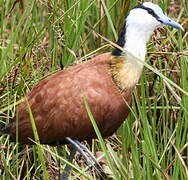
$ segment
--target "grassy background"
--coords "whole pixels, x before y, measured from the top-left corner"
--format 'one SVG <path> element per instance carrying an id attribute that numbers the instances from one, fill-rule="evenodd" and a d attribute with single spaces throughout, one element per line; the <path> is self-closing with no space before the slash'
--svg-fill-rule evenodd
<path id="1" fill-rule="evenodd" d="M 60 65 L 65 67 L 72 63 L 81 60 L 85 60 L 97 54 L 110 51 L 112 49 L 110 44 L 104 41 L 101 37 L 105 37 L 114 42 L 117 40 L 117 34 L 129 10 L 141 1 L 133 0 L 132 1 L 126 0 L 79 0 L 75 1 L 65 0 L 37 0 L 29 1 L 19 0 L 15 1 L 11 0 L 0 0 L 0 126 L 3 127 L 14 115 L 15 111 L 15 107 L 21 97 L 43 78 L 48 75 L 60 69 Z M 153 67 L 155 72 L 157 68 L 158 75 L 146 67 L 139 83 L 133 95 L 134 100 L 131 113 L 116 134 L 104 141 L 100 140 L 94 140 L 90 149 L 99 156 L 107 154 L 110 158 L 106 160 L 102 160 L 103 166 L 113 179 L 152 179 L 159 180 L 163 179 L 184 180 L 188 177 L 188 98 L 187 94 L 188 90 L 188 33 L 165 27 L 155 31 L 154 35 L 148 45 L 148 52 L 147 61 L 149 68 Z M 52 147 L 39 145 L 35 147 L 27 146 L 22 146 L 17 143 L 10 143 L 9 138 L 5 136 L 0 136 L 0 179 L 40 179 L 42 177 L 46 179 L 54 179 L 58 174 L 58 160 L 61 159 L 62 170 L 69 152 L 68 146 L 64 146 L 62 152 L 63 158 L 58 156 L 56 148 Z M 159 4 L 166 13 L 171 17 L 182 23 L 186 30 L 188 29 L 188 1 L 184 0 L 168 1 L 157 0 L 152 2 Z M 83 160 L 77 156 L 71 179 L 97 179 L 95 172 L 89 174 Z"/>

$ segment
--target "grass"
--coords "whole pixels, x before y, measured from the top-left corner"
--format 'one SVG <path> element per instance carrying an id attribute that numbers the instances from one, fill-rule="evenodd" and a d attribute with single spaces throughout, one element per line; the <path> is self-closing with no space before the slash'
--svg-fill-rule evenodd
<path id="1" fill-rule="evenodd" d="M 0 115 L 0 121 L 1 127 L 8 123 L 15 114 L 15 107 L 21 97 L 32 88 L 35 84 L 48 75 L 60 69 L 60 66 L 67 66 L 74 62 L 81 60 L 86 60 L 90 57 L 103 52 L 107 52 L 112 49 L 110 43 L 103 38 L 107 38 L 115 43 L 118 32 L 129 9 L 136 5 L 139 1 L 135 0 L 131 1 L 115 0 L 108 1 L 104 0 L 74 1 L 67 0 L 61 1 L 41 1 L 37 0 L 31 1 L 22 1 L 0 0 Z M 128 179 L 183 180 L 188 178 L 188 84 L 188 36 L 187 32 L 180 32 L 170 28 L 166 27 L 156 30 L 151 40 L 148 44 L 148 55 L 144 70 L 140 82 L 134 92 L 133 99 L 133 104 L 130 115 L 117 132 L 117 133 L 105 140 L 94 140 L 91 148 L 94 153 L 100 152 L 104 156 L 108 154 L 104 161 L 103 165 L 111 175 L 112 179 Z M 18 145 L 18 143 L 10 143 L 8 136 L 0 136 L 0 177 L 5 180 L 10 179 L 31 179 L 31 174 L 35 180 L 44 177 L 47 179 L 54 179 L 58 174 L 58 162 L 61 158 L 61 169 L 66 162 L 69 149 L 65 145 L 62 150 L 63 158 L 58 155 L 56 148 L 47 146 L 43 146 L 39 144 L 35 147 Z M 188 2 L 178 0 L 171 4 L 166 0 L 157 0 L 152 1 L 160 5 L 163 9 L 171 17 L 179 20 L 187 31 L 188 25 Z M 77 156 L 70 179 L 97 179 L 95 172 L 90 175 L 84 162 Z M 98 137 L 100 137 L 100 132 L 98 132 Z M 89 109 L 87 105 L 87 109 L 90 114 Z"/>

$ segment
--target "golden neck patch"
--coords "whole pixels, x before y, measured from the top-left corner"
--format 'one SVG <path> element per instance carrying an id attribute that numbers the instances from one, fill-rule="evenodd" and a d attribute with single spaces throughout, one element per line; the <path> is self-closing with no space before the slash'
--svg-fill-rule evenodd
<path id="1" fill-rule="evenodd" d="M 114 80 L 117 85 L 121 90 L 132 89 L 138 82 L 140 78 L 142 72 L 143 66 L 143 65 L 137 62 L 133 57 L 130 60 L 128 57 L 124 56 L 113 56 L 111 60 L 111 73 Z"/>

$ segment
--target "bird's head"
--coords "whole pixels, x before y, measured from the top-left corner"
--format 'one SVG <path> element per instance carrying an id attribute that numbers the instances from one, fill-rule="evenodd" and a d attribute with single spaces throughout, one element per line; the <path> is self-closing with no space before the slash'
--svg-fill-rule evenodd
<path id="1" fill-rule="evenodd" d="M 139 31 L 149 31 L 153 32 L 155 28 L 156 28 L 162 24 L 171 26 L 173 27 L 181 30 L 184 31 L 183 27 L 179 24 L 165 15 L 164 14 L 161 8 L 157 5 L 150 2 L 144 2 L 144 3 L 137 6 L 131 10 L 127 18 L 126 23 L 127 26 L 136 26 L 134 27 L 141 30 Z"/>
<path id="2" fill-rule="evenodd" d="M 130 12 L 126 19 L 126 23 L 123 27 L 118 39 L 117 44 L 125 49 L 131 53 L 135 56 L 141 58 L 141 59 L 145 59 L 146 49 L 146 44 L 148 41 L 154 30 L 162 24 L 170 26 L 180 30 L 184 31 L 184 28 L 178 23 L 166 16 L 163 12 L 161 8 L 157 5 L 150 2 L 145 2 L 133 8 Z M 120 56 L 122 52 L 120 49 L 116 48 L 112 53 L 113 55 Z"/>

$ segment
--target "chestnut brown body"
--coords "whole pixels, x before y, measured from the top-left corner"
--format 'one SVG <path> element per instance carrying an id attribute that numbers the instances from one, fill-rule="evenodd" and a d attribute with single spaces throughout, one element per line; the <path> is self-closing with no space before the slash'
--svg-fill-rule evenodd
<path id="1" fill-rule="evenodd" d="M 55 145 L 57 141 L 62 144 L 66 143 L 65 138 L 68 137 L 79 140 L 90 140 L 96 137 L 96 135 L 84 105 L 83 98 L 86 98 L 103 137 L 108 136 L 118 129 L 129 113 L 129 108 L 127 104 L 131 105 L 131 99 L 132 89 L 121 90 L 117 85 L 116 82 L 112 76 L 112 67 L 111 65 L 114 57 L 109 53 L 105 53 L 90 60 L 55 73 L 49 76 L 38 83 L 26 97 L 26 100 L 18 106 L 17 110 L 18 132 L 18 139 L 20 143 L 30 144 L 34 143 L 29 138 L 34 139 L 33 130 L 31 124 L 30 116 L 28 112 L 28 103 L 30 107 L 35 121 L 40 140 L 40 143 L 45 144 Z M 12 139 L 15 141 L 16 137 L 16 116 L 10 124 L 5 127 L 3 132 L 10 134 Z"/>

